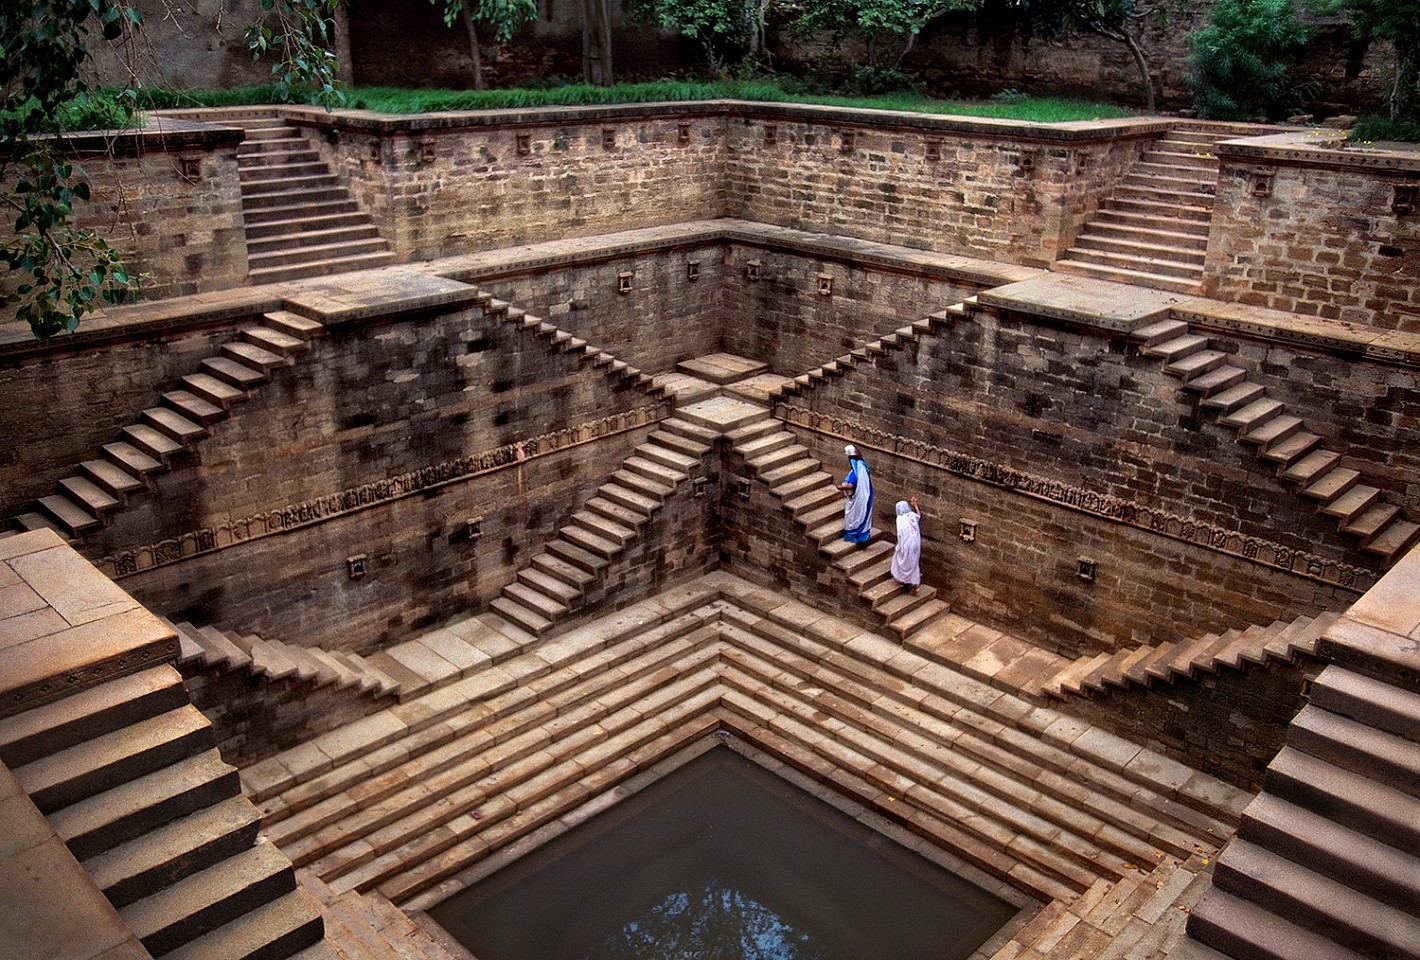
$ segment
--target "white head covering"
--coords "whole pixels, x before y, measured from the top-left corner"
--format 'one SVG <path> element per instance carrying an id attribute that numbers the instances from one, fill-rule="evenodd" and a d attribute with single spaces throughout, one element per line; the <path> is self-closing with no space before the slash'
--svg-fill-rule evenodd
<path id="1" fill-rule="evenodd" d="M 896 515 L 901 516 L 911 513 L 911 507 L 907 500 L 899 500 L 896 504 Z"/>
<path id="2" fill-rule="evenodd" d="M 851 444 L 847 444 L 844 449 L 845 454 L 851 459 L 857 457 L 858 453 L 855 446 Z"/>

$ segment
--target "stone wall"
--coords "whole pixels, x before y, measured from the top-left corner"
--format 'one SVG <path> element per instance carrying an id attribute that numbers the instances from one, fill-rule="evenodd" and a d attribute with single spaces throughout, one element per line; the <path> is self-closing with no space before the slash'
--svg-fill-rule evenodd
<path id="1" fill-rule="evenodd" d="M 244 283 L 248 269 L 236 152 L 241 131 L 170 120 L 140 132 L 112 137 L 102 134 L 77 134 L 68 139 L 69 155 L 90 184 L 90 200 L 73 202 L 73 224 L 98 234 L 119 252 L 141 298 L 156 299 L 227 289 Z M 22 277 L 13 271 L 0 280 L 0 291 L 13 291 Z M 14 219 L 0 220 L 0 236 L 11 236 Z"/>
<path id="2" fill-rule="evenodd" d="M 1220 172 L 1205 270 L 1205 293 L 1214 297 L 1385 329 L 1420 332 L 1420 156 L 1325 146 L 1315 136 L 1285 135 L 1224 144 L 1220 151 Z"/>
<path id="3" fill-rule="evenodd" d="M 411 261 L 559 238 L 583 237 L 660 224 L 671 224 L 723 216 L 722 151 L 726 121 L 721 109 L 692 104 L 634 107 L 403 117 L 297 111 L 291 117 L 304 134 L 318 142 L 325 159 L 348 181 L 361 208 L 370 213 L 400 259 Z"/>

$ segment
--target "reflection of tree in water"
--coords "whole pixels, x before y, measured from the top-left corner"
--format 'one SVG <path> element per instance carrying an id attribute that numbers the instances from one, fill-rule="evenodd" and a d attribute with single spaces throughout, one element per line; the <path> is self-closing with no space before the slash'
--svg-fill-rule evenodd
<path id="1" fill-rule="evenodd" d="M 722 886 L 713 879 L 696 893 L 672 893 L 640 918 L 633 921 L 588 955 L 587 960 L 764 960 L 826 960 L 825 955 L 809 941 L 808 934 L 797 931 L 770 909 L 737 889 Z"/>

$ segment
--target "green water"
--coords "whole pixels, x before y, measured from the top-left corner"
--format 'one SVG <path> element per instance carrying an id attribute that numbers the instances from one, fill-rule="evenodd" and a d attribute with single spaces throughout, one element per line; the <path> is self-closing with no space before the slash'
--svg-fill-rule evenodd
<path id="1" fill-rule="evenodd" d="M 1015 908 L 901 847 L 730 750 L 717 748 L 546 846 L 435 907 L 429 914 L 481 960 L 963 960 L 1013 915 Z"/>

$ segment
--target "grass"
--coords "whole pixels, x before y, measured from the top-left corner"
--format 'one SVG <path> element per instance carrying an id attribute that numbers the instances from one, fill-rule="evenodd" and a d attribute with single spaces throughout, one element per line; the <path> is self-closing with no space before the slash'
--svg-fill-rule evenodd
<path id="1" fill-rule="evenodd" d="M 1349 135 L 1350 142 L 1358 142 L 1395 141 L 1420 143 L 1420 122 L 1405 120 L 1398 120 L 1382 116 L 1367 116 L 1360 119 L 1353 127 Z"/>
<path id="2" fill-rule="evenodd" d="M 461 110 L 510 109 L 550 106 L 731 99 L 765 102 L 799 103 L 1049 122 L 1133 116 L 1135 112 L 1109 104 L 1061 98 L 1032 98 L 997 101 L 943 101 L 908 92 L 871 97 L 826 96 L 791 92 L 769 81 L 708 82 L 660 81 L 622 84 L 607 88 L 578 84 L 547 88 L 514 88 L 479 91 L 366 87 L 349 88 L 346 92 L 347 107 L 400 114 Z M 273 87 L 245 87 L 220 90 L 177 91 L 148 89 L 140 92 L 140 106 L 146 109 L 280 103 L 280 98 Z"/>

